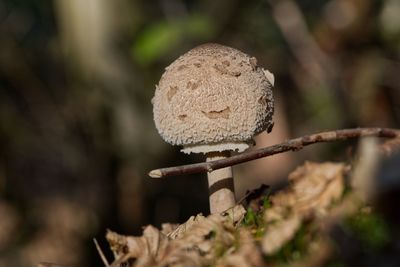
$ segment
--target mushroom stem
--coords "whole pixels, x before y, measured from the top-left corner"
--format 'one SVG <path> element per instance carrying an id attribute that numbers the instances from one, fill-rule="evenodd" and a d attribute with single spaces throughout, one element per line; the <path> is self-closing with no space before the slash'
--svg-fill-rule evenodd
<path id="1" fill-rule="evenodd" d="M 222 168 L 208 173 L 209 194 L 210 210 L 210 214 L 221 213 L 235 206 L 235 201 L 234 184 L 232 171 L 232 167 L 228 167 Z M 207 162 L 226 158 L 230 156 L 230 152 L 228 150 L 223 152 L 214 152 L 206 154 Z"/>

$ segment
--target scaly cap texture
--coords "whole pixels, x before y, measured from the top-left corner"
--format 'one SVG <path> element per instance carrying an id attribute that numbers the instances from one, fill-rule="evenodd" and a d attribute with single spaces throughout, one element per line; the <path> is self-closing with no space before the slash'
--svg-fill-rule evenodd
<path id="1" fill-rule="evenodd" d="M 184 146 L 183 152 L 190 153 L 231 150 L 244 151 L 253 141 L 253 136 L 266 129 L 272 125 L 273 106 L 273 97 L 271 88 L 274 82 L 273 76 L 270 72 L 258 67 L 256 59 L 240 51 L 226 46 L 215 44 L 204 44 L 193 49 L 180 57 L 167 67 L 156 89 L 153 101 L 153 109 L 155 125 L 159 133 L 165 141 L 173 145 L 180 145 Z"/>

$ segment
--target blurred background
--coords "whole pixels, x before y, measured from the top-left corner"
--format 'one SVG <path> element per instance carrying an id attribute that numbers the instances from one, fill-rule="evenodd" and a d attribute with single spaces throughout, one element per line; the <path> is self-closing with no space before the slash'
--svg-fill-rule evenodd
<path id="1" fill-rule="evenodd" d="M 96 238 L 105 251 L 107 246 L 103 236 L 107 228 L 126 234 L 140 234 L 143 225 L 152 224 L 158 227 L 164 222 L 184 222 L 189 216 L 202 212 L 208 214 L 208 192 L 205 174 L 154 180 L 146 177 L 150 169 L 203 161 L 201 156 L 181 154 L 178 148 L 166 144 L 158 134 L 153 123 L 151 99 L 164 68 L 180 55 L 197 45 L 208 42 L 216 42 L 234 47 L 256 57 L 260 65 L 275 74 L 276 111 L 274 116 L 275 126 L 271 134 L 259 134 L 256 146 L 266 146 L 305 134 L 323 130 L 362 126 L 400 127 L 400 2 L 396 0 L 358 0 L 302 1 L 176 0 L 84 0 L 1 0 L 0 5 L 0 266 L 36 266 L 41 260 L 79 266 L 99 266 L 101 262 L 91 239 Z M 306 160 L 346 160 L 346 143 L 325 145 L 316 145 L 297 153 L 288 153 L 240 165 L 234 169 L 238 197 L 261 184 L 279 184 L 294 167 Z"/>

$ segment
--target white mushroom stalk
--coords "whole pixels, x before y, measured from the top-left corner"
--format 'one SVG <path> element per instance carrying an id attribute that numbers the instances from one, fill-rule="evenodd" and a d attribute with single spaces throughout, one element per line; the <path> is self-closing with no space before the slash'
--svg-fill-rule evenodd
<path id="1" fill-rule="evenodd" d="M 228 167 L 222 168 L 208 173 L 209 197 L 210 213 L 221 213 L 234 206 L 236 202 L 235 198 L 234 183 L 232 169 L 232 167 Z M 218 160 L 226 158 L 230 156 L 230 152 L 224 151 L 226 152 L 215 152 L 207 154 L 207 162 L 212 161 Z"/>
<path id="2" fill-rule="evenodd" d="M 191 50 L 180 57 L 167 67 L 156 89 L 153 101 L 153 109 L 155 125 L 162 138 L 170 144 L 183 146 L 182 153 L 202 153 L 207 155 L 207 160 L 214 160 L 229 156 L 231 151 L 241 152 L 253 145 L 253 137 L 257 134 L 272 126 L 273 102 L 272 88 L 274 81 L 274 77 L 270 72 L 259 67 L 255 58 L 233 48 L 216 44 L 204 44 Z M 211 213 L 219 213 L 235 205 L 232 172 L 230 167 L 224 170 L 214 171 L 209 174 L 210 199 Z M 157 172 L 152 174 L 157 176 Z"/>

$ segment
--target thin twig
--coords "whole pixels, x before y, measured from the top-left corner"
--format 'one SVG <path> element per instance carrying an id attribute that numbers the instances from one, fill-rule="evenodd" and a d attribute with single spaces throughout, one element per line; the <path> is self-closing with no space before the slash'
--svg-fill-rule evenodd
<path id="1" fill-rule="evenodd" d="M 150 171 L 148 175 L 153 178 L 161 178 L 169 176 L 173 176 L 191 174 L 203 172 L 210 172 L 217 169 L 235 165 L 257 159 L 289 151 L 296 151 L 301 149 L 306 146 L 316 143 L 337 141 L 370 136 L 388 138 L 400 137 L 400 129 L 380 128 L 356 128 L 354 129 L 347 129 L 317 133 L 289 140 L 280 144 L 275 145 L 239 154 L 225 159 L 208 162 L 199 163 L 159 169 Z"/>
<path id="2" fill-rule="evenodd" d="M 110 266 L 107 259 L 106 258 L 98 243 L 96 239 L 94 237 L 93 241 L 98 252 L 105 266 L 108 267 Z"/>

